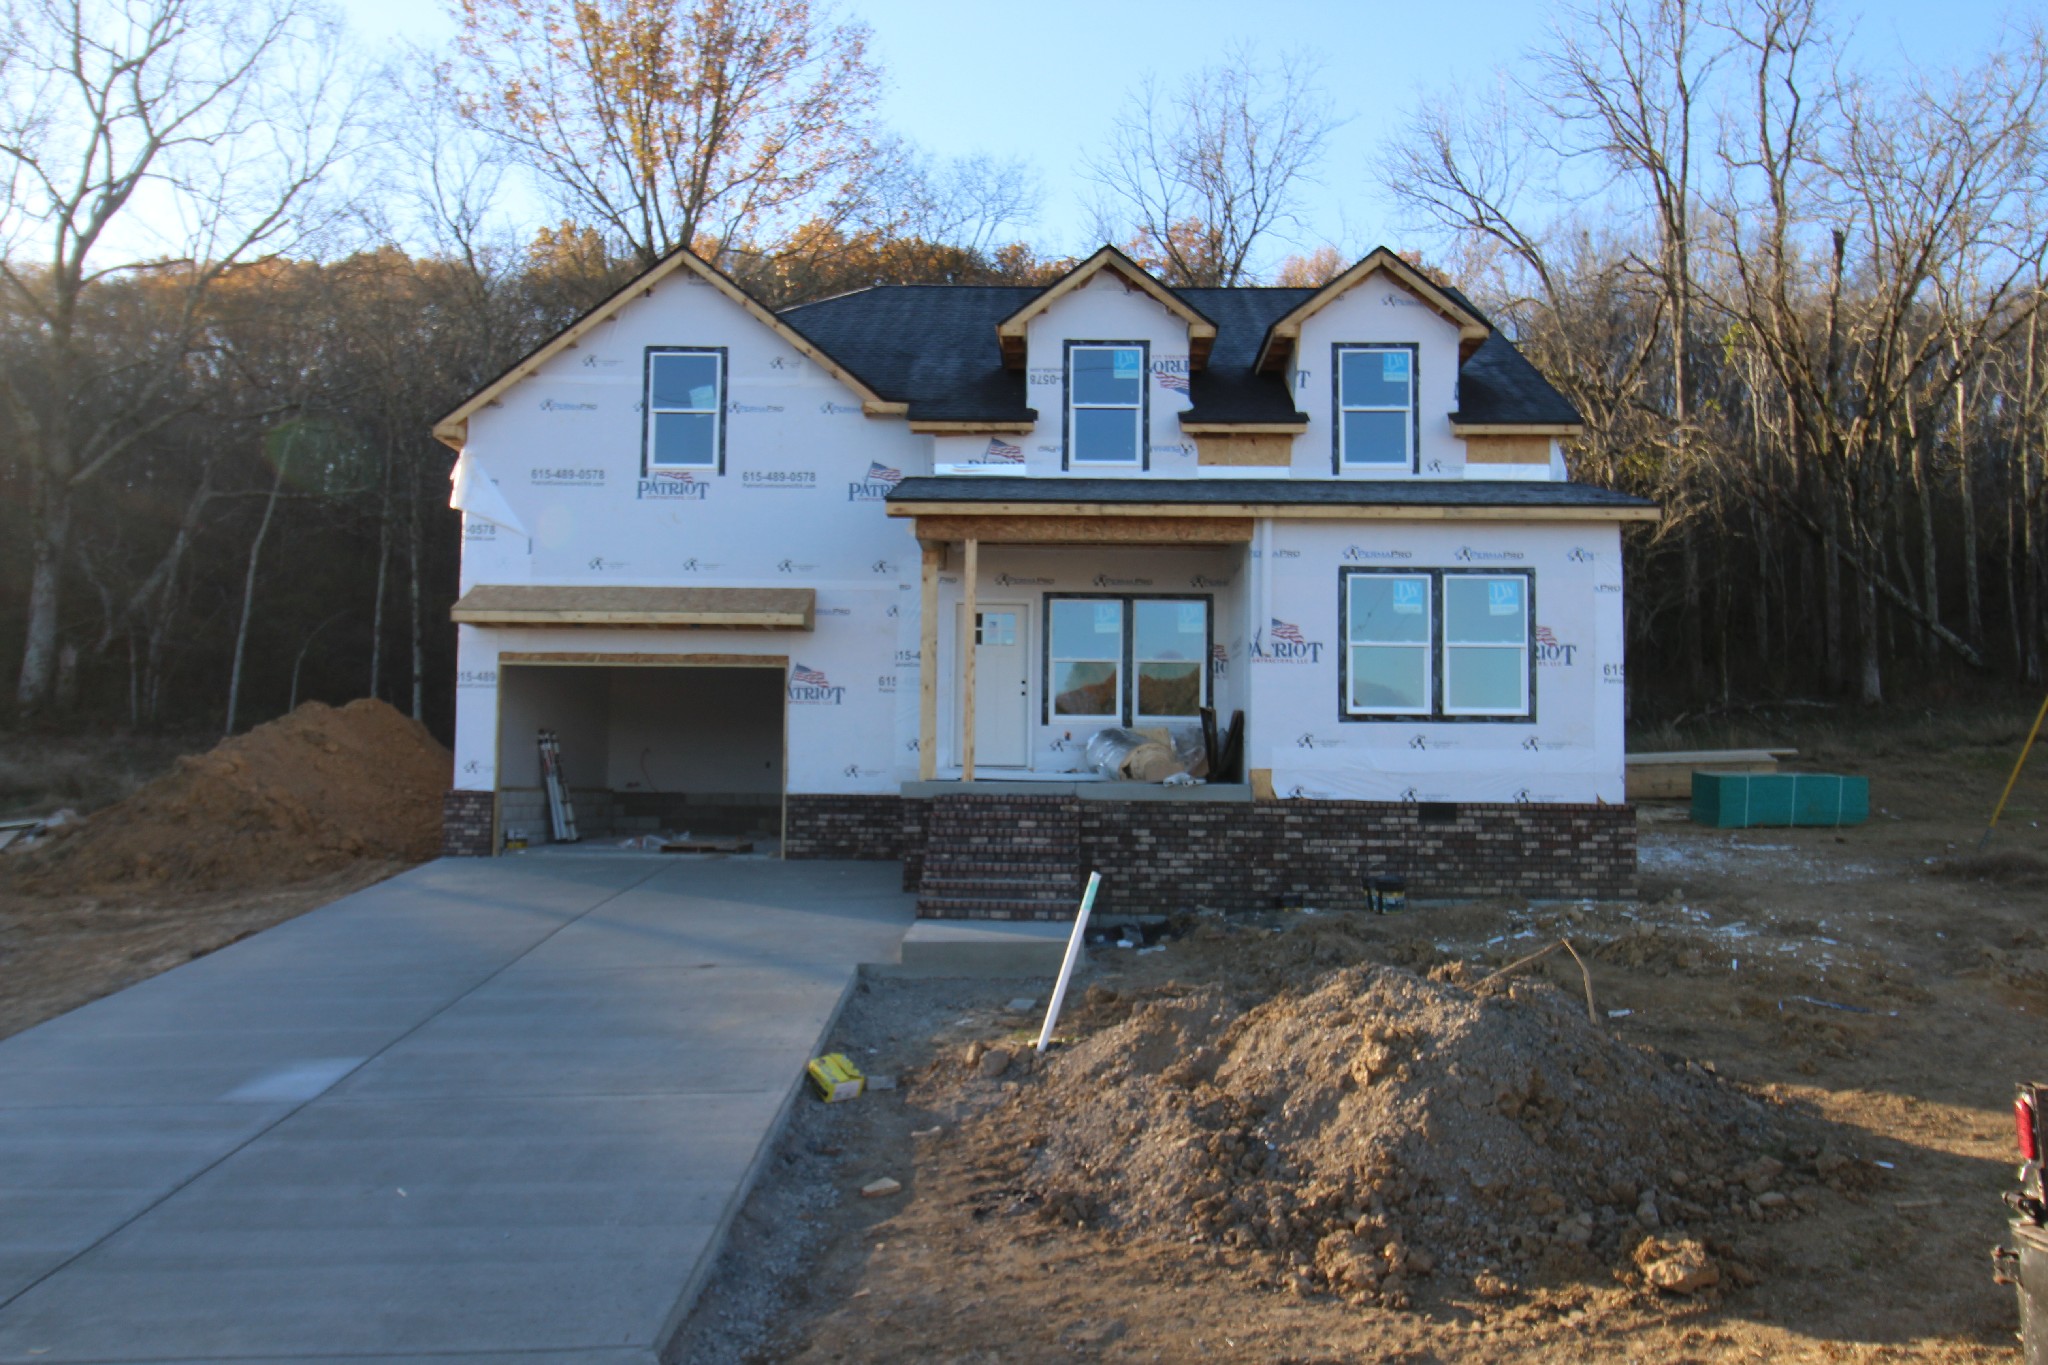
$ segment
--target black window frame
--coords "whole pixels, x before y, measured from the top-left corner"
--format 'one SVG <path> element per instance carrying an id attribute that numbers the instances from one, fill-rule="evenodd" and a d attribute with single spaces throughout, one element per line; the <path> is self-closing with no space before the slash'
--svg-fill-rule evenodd
<path id="1" fill-rule="evenodd" d="M 1342 723 L 1395 724 L 1450 724 L 1483 723 L 1527 725 L 1537 721 L 1539 704 L 1536 638 L 1536 571 L 1529 567 L 1469 567 L 1367 566 L 1340 566 L 1337 577 L 1338 719 Z M 1526 666 L 1528 671 L 1527 710 L 1525 714 L 1497 715 L 1448 713 L 1445 708 L 1445 581 L 1456 577 L 1519 577 L 1524 580 Z M 1429 635 L 1430 691 L 1428 713 L 1396 712 L 1353 712 L 1349 702 L 1349 675 L 1352 647 L 1350 632 L 1349 593 L 1352 578 L 1367 575 L 1431 579 Z"/>
<path id="2" fill-rule="evenodd" d="M 1077 463 L 1090 470 L 1136 469 L 1140 472 L 1149 472 L 1150 433 L 1150 342 L 1141 340 L 1098 340 L 1068 339 L 1063 343 L 1062 362 L 1062 471 L 1070 471 Z M 1072 386 L 1072 352 L 1078 348 L 1134 348 L 1140 350 L 1138 460 L 1133 464 L 1120 462 L 1078 461 L 1075 456 Z"/>
<path id="3" fill-rule="evenodd" d="M 1360 342 L 1331 343 L 1331 404 L 1332 432 L 1331 443 L 1333 476 L 1343 476 L 1346 472 L 1367 473 L 1420 473 L 1420 344 L 1412 342 Z M 1406 468 L 1395 464 L 1346 463 L 1344 457 L 1344 408 L 1342 400 L 1342 358 L 1346 351 L 1384 352 L 1404 349 L 1410 356 L 1409 449 Z"/>
<path id="4" fill-rule="evenodd" d="M 1204 604 L 1205 626 L 1202 665 L 1202 706 L 1213 706 L 1215 620 L 1214 593 L 1186 593 L 1050 592 L 1043 594 L 1041 612 L 1041 723 L 1048 726 L 1067 721 L 1109 721 L 1129 727 L 1139 723 L 1136 718 L 1135 603 L 1140 601 L 1199 602 Z M 1053 712 L 1054 688 L 1051 674 L 1052 614 L 1054 601 L 1115 601 L 1124 605 L 1121 621 L 1119 711 L 1114 717 L 1058 716 Z M 1147 723 L 1197 723 L 1200 716 L 1155 718 Z"/>
<path id="5" fill-rule="evenodd" d="M 726 472 L 726 436 L 729 402 L 729 348 L 722 346 L 657 345 L 643 348 L 643 379 L 641 403 L 641 478 L 648 478 L 671 473 L 707 473 L 722 477 Z M 652 377 L 654 357 L 662 354 L 708 354 L 716 356 L 718 367 L 718 397 L 715 411 L 716 431 L 716 452 L 714 464 L 709 466 L 683 465 L 655 465 L 652 460 L 651 436 L 654 407 L 652 400 Z"/>

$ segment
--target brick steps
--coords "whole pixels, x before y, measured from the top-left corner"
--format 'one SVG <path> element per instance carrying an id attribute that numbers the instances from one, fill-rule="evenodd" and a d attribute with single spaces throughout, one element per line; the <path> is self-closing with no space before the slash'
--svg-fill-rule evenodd
<path id="1" fill-rule="evenodd" d="M 1081 861 L 1079 804 L 1070 798 L 1019 796 L 947 796 L 934 799 L 928 819 L 918 890 L 918 915 L 928 918 L 1068 919 L 1078 903 Z"/>

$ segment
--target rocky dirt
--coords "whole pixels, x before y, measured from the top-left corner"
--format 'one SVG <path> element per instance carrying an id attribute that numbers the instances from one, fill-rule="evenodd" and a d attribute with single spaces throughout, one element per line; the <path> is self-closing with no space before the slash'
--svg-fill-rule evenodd
<path id="1" fill-rule="evenodd" d="M 1035 1065 L 1028 1044 L 1036 1013 L 1010 1008 L 1013 996 L 1045 997 L 1048 983 L 868 981 L 832 1044 L 900 1085 L 841 1106 L 806 1101 L 671 1359 L 693 1361 L 1489 1361 L 1760 1360 L 1973 1362 L 2015 1360 L 2013 1292 L 1991 1283 L 1986 1252 L 2004 1233 L 1999 1195 L 2012 1184 L 2011 1083 L 2040 1072 L 2048 998 L 2048 772 L 2028 777 L 1987 856 L 1972 850 L 2018 742 L 2004 731 L 1931 743 L 1805 740 L 1827 769 L 1871 775 L 1877 814 L 1859 829 L 1719 832 L 1694 827 L 1669 806 L 1642 811 L 1643 895 L 1630 903 L 1429 905 L 1395 919 L 1296 910 L 1232 917 L 1185 908 L 1157 948 L 1100 950 L 1053 1053 Z M 1491 972 L 1567 936 L 1587 960 L 1597 1008 L 1589 1021 L 1579 968 L 1561 952 L 1491 983 Z M 870 1200 L 859 1189 L 884 1176 L 902 1192 Z"/>

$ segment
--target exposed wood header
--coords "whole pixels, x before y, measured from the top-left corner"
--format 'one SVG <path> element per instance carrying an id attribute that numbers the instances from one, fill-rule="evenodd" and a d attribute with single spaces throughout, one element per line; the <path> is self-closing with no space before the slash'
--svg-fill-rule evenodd
<path id="1" fill-rule="evenodd" d="M 808 588 L 688 588 L 621 586 L 477 585 L 451 607 L 451 619 L 460 624 L 505 627 L 578 626 L 812 630 L 815 616 L 815 590 Z"/>
<path id="2" fill-rule="evenodd" d="M 1069 517 L 1111 521 L 1124 518 L 1266 518 L 1280 520 L 1315 520 L 1457 522 L 1654 522 L 1661 519 L 1661 510 L 1652 506 L 1518 505 L 1273 504 L 1249 503 L 1230 504 L 903 502 L 889 504 L 888 516 L 924 519 L 942 516 L 1040 518 Z"/>
<path id="3" fill-rule="evenodd" d="M 1298 422 L 1190 422 L 1183 419 L 1179 425 L 1184 434 L 1195 435 L 1247 436 L 1264 435 L 1298 435 L 1306 433 L 1308 426 L 1306 420 Z"/>
<path id="4" fill-rule="evenodd" d="M 940 514 L 916 518 L 916 538 L 928 546 L 973 541 L 994 544 L 1029 545 L 1123 545 L 1128 544 L 1206 546 L 1248 543 L 1252 539 L 1253 523 L 1250 518 L 1166 515 L 1110 518 L 1063 515 L 1041 516 L 996 513 L 988 515 Z"/>
<path id="5" fill-rule="evenodd" d="M 1186 323 L 1188 328 L 1191 368 L 1203 369 L 1217 335 L 1217 325 L 1114 246 L 1106 245 L 1043 292 L 998 324 L 997 334 L 1006 368 L 1018 369 L 1024 366 L 1028 324 L 1061 298 L 1091 281 L 1099 273 L 1108 271 L 1130 287 L 1144 293 Z"/>
<path id="6" fill-rule="evenodd" d="M 1037 425 L 1035 419 L 1013 421 L 975 420 L 909 421 L 908 426 L 913 433 L 944 435 L 1003 434 L 1027 434 L 1033 432 Z"/>
<path id="7" fill-rule="evenodd" d="M 1462 438 L 1498 436 L 1537 436 L 1567 438 L 1576 438 L 1584 432 L 1581 424 L 1464 424 L 1453 421 L 1451 429 L 1454 436 Z"/>
<path id="8" fill-rule="evenodd" d="M 679 247 L 528 355 L 434 424 L 433 435 L 457 451 L 466 443 L 468 420 L 524 380 L 535 376 L 548 360 L 577 344 L 599 325 L 613 320 L 626 305 L 678 271 L 697 275 L 776 334 L 779 338 L 859 396 L 865 416 L 902 416 L 907 410 L 907 403 L 885 399 L 789 324 L 752 298 L 739 284 L 685 248 Z"/>
<path id="9" fill-rule="evenodd" d="M 1490 325 L 1386 247 L 1378 247 L 1270 326 L 1254 367 L 1265 373 L 1281 369 L 1293 352 L 1303 323 L 1323 308 L 1376 273 L 1385 273 L 1458 328 L 1462 344 L 1475 347 L 1490 334 Z"/>

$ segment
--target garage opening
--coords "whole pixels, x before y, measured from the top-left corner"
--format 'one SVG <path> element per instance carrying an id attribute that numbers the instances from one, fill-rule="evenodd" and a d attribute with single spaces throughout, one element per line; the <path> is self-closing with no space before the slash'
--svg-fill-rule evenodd
<path id="1" fill-rule="evenodd" d="M 556 735 L 562 769 L 583 847 L 619 847 L 654 836 L 750 840 L 756 853 L 778 853 L 782 834 L 784 779 L 784 671 L 779 663 L 762 666 L 678 666 L 671 664 L 501 664 L 498 756 L 500 845 L 522 838 L 534 846 L 554 841 L 538 743 L 542 731 Z"/>

